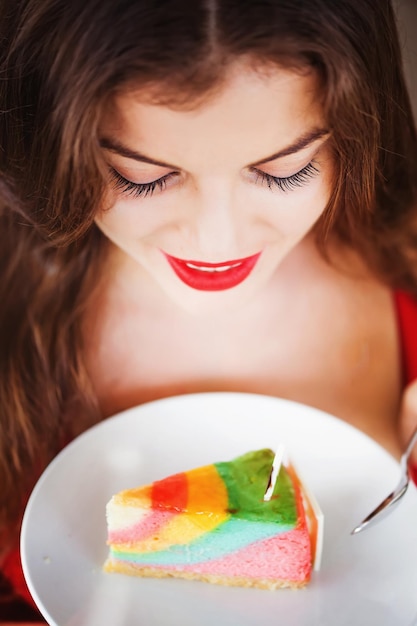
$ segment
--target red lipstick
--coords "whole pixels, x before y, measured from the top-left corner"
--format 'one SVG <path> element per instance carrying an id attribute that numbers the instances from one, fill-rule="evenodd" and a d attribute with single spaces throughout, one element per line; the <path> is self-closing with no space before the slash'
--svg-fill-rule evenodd
<path id="1" fill-rule="evenodd" d="M 164 253 L 173 270 L 176 274 L 185 284 L 194 289 L 206 291 L 217 291 L 229 289 L 236 286 L 242 282 L 248 277 L 255 265 L 260 255 L 260 253 L 241 259 L 228 261 L 223 263 L 206 263 L 198 261 L 193 261 L 183 260 Z"/>

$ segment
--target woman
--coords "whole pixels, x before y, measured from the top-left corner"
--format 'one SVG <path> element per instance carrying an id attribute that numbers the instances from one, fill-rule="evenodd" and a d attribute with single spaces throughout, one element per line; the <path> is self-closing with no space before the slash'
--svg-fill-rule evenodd
<path id="1" fill-rule="evenodd" d="M 417 375 L 417 339 L 411 336 L 417 317 L 417 227 L 416 196 L 417 140 L 402 69 L 394 17 L 390 0 L 311 0 L 298 2 L 222 0 L 160 2 L 83 0 L 6 0 L 0 10 L 3 47 L 1 59 L 1 309 L 0 313 L 1 425 L 3 436 L 0 443 L 1 520 L 6 575 L 16 564 L 15 542 L 25 501 L 37 476 L 63 445 L 88 426 L 130 406 L 177 393 L 217 390 L 249 391 L 293 399 L 333 413 L 372 436 L 397 456 L 417 420 L 415 387 L 406 387 Z"/>

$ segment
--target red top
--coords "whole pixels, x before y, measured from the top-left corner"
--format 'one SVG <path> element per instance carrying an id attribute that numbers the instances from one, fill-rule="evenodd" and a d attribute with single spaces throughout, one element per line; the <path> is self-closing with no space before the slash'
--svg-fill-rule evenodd
<path id="1" fill-rule="evenodd" d="M 395 292 L 394 295 L 397 313 L 401 347 L 402 351 L 402 362 L 404 387 L 413 380 L 417 379 L 417 301 L 407 294 L 403 292 Z M 26 586 L 23 575 L 18 550 L 16 549 L 9 555 L 3 568 L 3 573 L 12 583 L 16 593 L 33 605 L 33 601 Z M 417 485 L 417 465 L 412 470 L 413 478 Z"/>
<path id="2" fill-rule="evenodd" d="M 403 383 L 404 387 L 417 378 L 417 301 L 408 294 L 399 291 L 394 293 L 397 312 L 402 352 Z M 417 465 L 410 466 L 410 473 L 415 484 L 417 485 Z"/>
<path id="3" fill-rule="evenodd" d="M 395 298 L 402 351 L 402 361 L 404 386 L 417 378 L 417 301 L 407 294 L 403 292 L 395 292 L 394 296 Z"/>

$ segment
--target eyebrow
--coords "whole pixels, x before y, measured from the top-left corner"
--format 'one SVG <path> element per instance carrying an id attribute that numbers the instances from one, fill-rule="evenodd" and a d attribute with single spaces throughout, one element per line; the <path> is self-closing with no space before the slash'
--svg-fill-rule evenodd
<path id="1" fill-rule="evenodd" d="M 316 141 L 329 133 L 328 129 L 322 128 L 316 128 L 303 135 L 290 145 L 275 153 L 251 165 L 252 167 L 261 165 L 280 158 L 294 154 L 303 150 Z M 100 140 L 100 146 L 105 149 L 127 158 L 137 161 L 169 169 L 178 170 L 177 166 L 151 158 L 138 152 L 133 150 L 116 140 L 103 137 Z"/>
<path id="2" fill-rule="evenodd" d="M 303 150 L 319 139 L 330 133 L 326 128 L 316 128 L 303 135 L 290 145 L 275 153 L 253 164 L 253 166 L 258 166 L 280 158 L 294 154 Z"/>
<path id="3" fill-rule="evenodd" d="M 172 164 L 165 163 L 146 156 L 138 152 L 132 150 L 126 146 L 115 140 L 107 138 L 102 138 L 99 142 L 101 147 L 105 149 L 118 154 L 121 156 L 137 161 L 142 162 L 161 167 L 176 170 L 180 169 Z"/>

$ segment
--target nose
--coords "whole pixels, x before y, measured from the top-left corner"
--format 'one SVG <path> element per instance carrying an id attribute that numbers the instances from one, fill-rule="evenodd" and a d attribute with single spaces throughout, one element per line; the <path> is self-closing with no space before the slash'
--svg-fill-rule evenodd
<path id="1" fill-rule="evenodd" d="M 223 261 L 242 253 L 242 246 L 239 246 L 241 232 L 243 228 L 244 217 L 243 213 L 239 211 L 238 202 L 232 186 L 216 181 L 208 182 L 200 186 L 196 192 L 192 209 L 192 215 L 193 235 L 196 245 L 204 260 Z"/>

